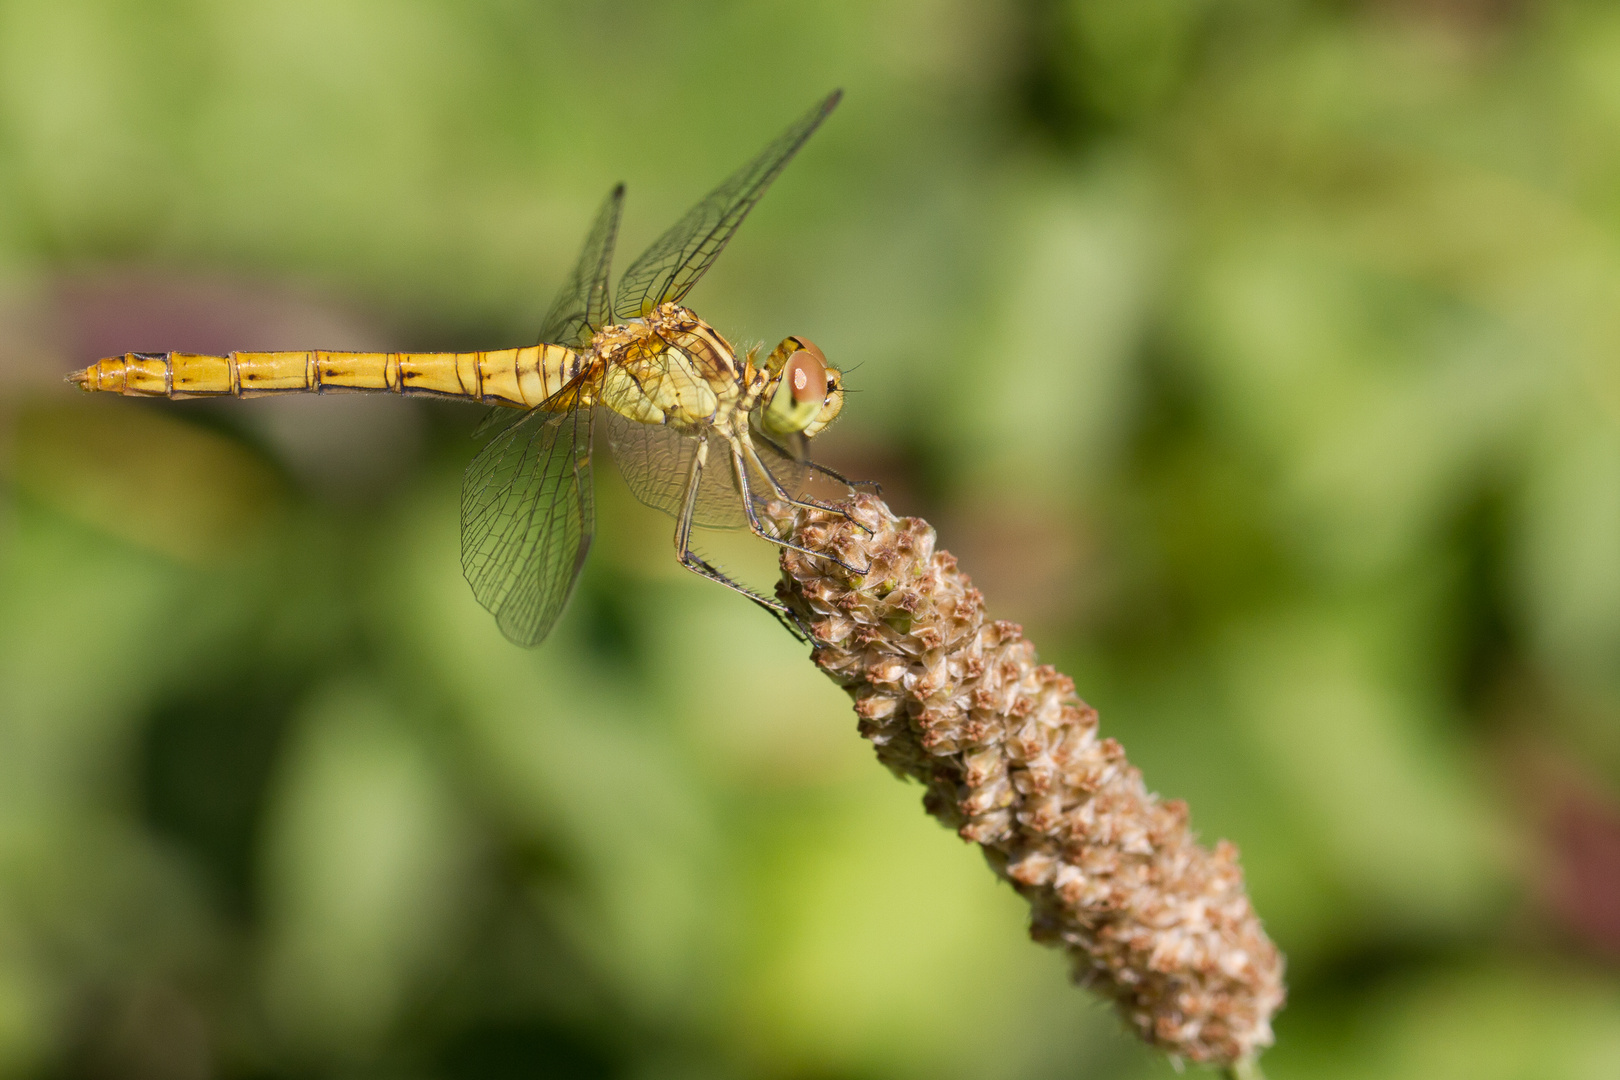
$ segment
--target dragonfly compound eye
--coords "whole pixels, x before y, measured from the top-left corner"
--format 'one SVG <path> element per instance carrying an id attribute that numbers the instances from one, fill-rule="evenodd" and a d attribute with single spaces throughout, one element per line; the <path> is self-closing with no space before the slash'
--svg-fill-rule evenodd
<path id="1" fill-rule="evenodd" d="M 818 355 L 807 350 L 801 350 L 791 355 L 784 369 L 784 380 L 796 404 L 820 406 L 829 389 L 825 363 Z"/>
<path id="2" fill-rule="evenodd" d="M 836 418 L 841 410 L 843 399 L 843 390 L 840 372 L 836 368 L 826 367 L 826 390 L 824 399 L 816 415 L 803 430 L 804 438 L 813 438 Z"/>
<path id="3" fill-rule="evenodd" d="M 762 417 L 762 422 L 767 432 L 779 435 L 806 431 L 819 417 L 830 393 L 835 387 L 836 382 L 819 348 L 802 338 L 790 338 L 785 340 L 773 355 L 773 360 L 786 354 L 780 362 L 780 372 Z"/>

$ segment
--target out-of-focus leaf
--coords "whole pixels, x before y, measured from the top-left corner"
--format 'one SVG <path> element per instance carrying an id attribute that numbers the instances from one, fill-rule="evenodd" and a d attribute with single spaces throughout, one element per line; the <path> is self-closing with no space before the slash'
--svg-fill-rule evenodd
<path id="1" fill-rule="evenodd" d="M 1039 1001 L 1063 990 L 1062 961 L 1027 945 L 1021 899 L 989 875 L 952 835 L 917 813 L 918 789 L 896 787 L 888 776 L 876 774 L 838 786 L 811 790 L 755 818 L 740 834 L 749 843 L 753 896 L 745 968 L 736 987 L 736 1039 L 760 1062 L 792 1062 L 800 1072 L 888 1076 L 1010 1076 L 1031 1064 L 1019 1045 L 1035 1014 L 1063 1026 L 1073 1051 L 1082 1055 L 1108 1043 L 1106 1019 L 1082 1002 Z M 972 997 L 973 1022 L 962 1022 L 963 995 Z"/>
<path id="2" fill-rule="evenodd" d="M 124 403 L 99 401 L 93 405 L 36 409 L 25 412 L 17 422 L 15 457 L 16 485 L 21 492 L 70 516 L 124 540 L 188 563 L 214 564 L 240 558 L 263 540 L 282 510 L 281 488 L 271 469 L 239 443 L 196 426 Z"/>
<path id="3" fill-rule="evenodd" d="M 1488 911 L 1498 872 L 1489 840 L 1493 822 L 1478 792 L 1470 785 L 1466 763 L 1440 718 L 1423 712 L 1423 698 L 1404 691 L 1397 673 L 1379 663 L 1391 626 L 1345 611 L 1337 620 L 1301 617 L 1254 627 L 1236 638 L 1227 659 L 1234 712 L 1271 763 L 1277 782 L 1291 792 L 1295 813 L 1311 822 L 1346 891 L 1364 904 L 1359 912 L 1338 908 L 1336 922 L 1345 929 L 1355 920 L 1395 937 L 1447 928 L 1455 934 Z"/>
<path id="4" fill-rule="evenodd" d="M 454 913 L 464 893 L 467 850 L 458 812 L 427 748 L 419 744 L 386 694 L 360 683 L 326 687 L 303 711 L 295 745 L 284 763 L 272 809 L 266 871 L 270 947 L 264 974 L 266 1000 L 279 1033 L 291 1046 L 337 1060 L 365 1058 L 394 1023 L 421 979 L 443 956 L 456 927 Z"/>
<path id="5" fill-rule="evenodd" d="M 400 517 L 392 549 L 406 572 L 391 576 L 377 607 L 386 640 L 456 704 L 460 736 L 485 784 L 491 810 L 521 835 L 558 853 L 566 873 L 544 884 L 544 907 L 572 937 L 573 945 L 600 965 L 627 1000 L 654 1015 L 689 1016 L 713 990 L 712 920 L 725 911 L 715 859 L 712 810 L 670 740 L 660 698 L 595 665 L 581 647 L 582 603 L 574 603 L 541 651 L 519 650 L 502 638 L 457 571 L 453 486 L 435 486 Z"/>
<path id="6" fill-rule="evenodd" d="M 0 915 L 0 939 L 9 937 L 13 942 L 0 945 L 0 1075 L 24 1075 L 39 1067 L 47 1049 L 44 1036 L 50 1026 L 53 1009 L 46 1007 L 49 995 L 38 974 L 17 952 L 16 939 L 22 936 L 22 927 L 8 926 L 4 913 Z"/>
<path id="7" fill-rule="evenodd" d="M 1065 69 L 1084 99 L 1102 118 L 1110 121 L 1133 120 L 1164 103 L 1185 75 L 1199 28 L 1211 5 L 1201 0 L 1070 0 L 1062 5 L 1074 35 L 1076 48 L 1067 51 Z"/>
<path id="8" fill-rule="evenodd" d="M 956 483 L 965 489 L 1047 503 L 1076 500 L 1108 465 L 1130 416 L 1130 362 L 1141 348 L 1155 290 L 1161 244 L 1150 178 L 1127 164 L 1097 170 L 1073 186 L 1041 185 L 1020 200 L 1026 207 L 1007 227 L 1002 249 L 991 264 L 1000 272 L 992 323 L 951 379 L 932 388 L 943 404 L 938 420 L 952 452 Z"/>
<path id="9" fill-rule="evenodd" d="M 1612 982 L 1573 965 L 1504 964 L 1474 965 L 1391 980 L 1375 988 L 1364 1002 L 1329 1016 L 1320 1011 L 1303 1019 L 1300 1043 L 1277 1051 L 1267 1063 L 1267 1074 L 1283 1080 L 1371 1080 L 1389 1078 L 1436 1080 L 1600 1080 L 1611 1075 L 1620 1059 L 1620 997 Z"/>
<path id="10" fill-rule="evenodd" d="M 1524 558 L 1521 587 L 1546 664 L 1568 675 L 1573 684 L 1620 701 L 1620 414 L 1571 402 L 1567 413 L 1545 426 L 1534 462 L 1523 538 Z"/>

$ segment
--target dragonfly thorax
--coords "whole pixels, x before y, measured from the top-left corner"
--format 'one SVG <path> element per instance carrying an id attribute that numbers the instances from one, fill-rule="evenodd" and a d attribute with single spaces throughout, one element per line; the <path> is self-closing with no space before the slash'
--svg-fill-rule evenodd
<path id="1" fill-rule="evenodd" d="M 642 318 L 606 326 L 594 336 L 589 350 L 598 385 L 592 399 L 631 420 L 689 431 L 746 429 L 749 420 L 771 438 L 813 437 L 831 423 L 841 410 L 843 390 L 840 371 L 828 365 L 820 349 L 803 337 L 784 338 L 760 368 L 752 362 L 753 352 L 742 358 L 720 333 L 686 307 L 664 303 Z"/>
<path id="2" fill-rule="evenodd" d="M 649 314 L 647 318 L 605 327 L 592 341 L 591 350 L 600 374 L 599 403 L 633 420 L 693 431 L 717 425 L 723 426 L 751 394 L 746 366 L 740 363 L 732 346 L 714 329 L 685 308 L 666 303 Z"/>

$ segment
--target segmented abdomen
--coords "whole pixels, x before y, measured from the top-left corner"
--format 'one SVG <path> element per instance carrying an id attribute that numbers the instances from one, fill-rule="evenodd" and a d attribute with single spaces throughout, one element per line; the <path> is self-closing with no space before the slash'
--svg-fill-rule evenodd
<path id="1" fill-rule="evenodd" d="M 319 351 L 291 352 L 237 352 L 222 356 L 180 353 L 132 353 L 104 359 L 68 377 L 86 390 L 119 393 L 130 396 L 181 398 L 220 396 L 249 397 L 298 392 L 368 392 L 434 395 L 516 407 L 532 407 L 545 401 L 579 373 L 586 359 L 564 346 L 544 344 L 525 348 L 469 353 L 374 353 Z"/>

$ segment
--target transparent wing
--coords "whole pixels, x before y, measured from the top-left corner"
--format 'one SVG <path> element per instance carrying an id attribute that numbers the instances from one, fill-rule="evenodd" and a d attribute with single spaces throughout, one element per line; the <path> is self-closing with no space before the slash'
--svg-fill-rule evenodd
<path id="1" fill-rule="evenodd" d="M 590 458 L 593 409 L 579 408 L 560 414 L 533 409 L 495 437 L 470 464 L 462 484 L 462 562 L 464 574 L 479 602 L 494 614 L 503 633 L 518 645 L 533 646 L 545 638 L 568 603 L 588 551 L 594 527 Z M 561 391 L 577 400 L 577 387 Z"/>
<path id="2" fill-rule="evenodd" d="M 541 343 L 561 344 L 577 347 L 585 345 L 609 315 L 609 273 L 625 191 L 624 184 L 619 184 L 609 194 L 601 205 L 571 274 L 562 287 L 544 321 L 539 339 Z M 475 427 L 473 438 L 479 438 L 512 421 L 512 410 L 505 406 L 492 406 Z"/>
<path id="3" fill-rule="evenodd" d="M 728 243 L 734 232 L 782 169 L 838 103 L 842 92 L 836 90 L 707 196 L 635 261 L 620 281 L 614 310 L 620 319 L 642 317 L 661 303 L 679 301 L 699 280 Z"/>
<path id="4" fill-rule="evenodd" d="M 607 196 L 600 208 L 570 277 L 566 280 L 542 326 L 540 342 L 578 347 L 586 344 L 609 316 L 609 274 L 625 189 L 620 183 Z"/>
<path id="5" fill-rule="evenodd" d="M 501 405 L 490 406 L 475 426 L 471 436 L 475 440 L 480 440 L 489 435 L 496 430 L 514 422 L 514 411 L 512 407 Z"/>
<path id="6" fill-rule="evenodd" d="M 683 509 L 689 470 L 700 438 L 708 437 L 711 441 L 694 514 L 694 524 L 707 528 L 728 529 L 746 526 L 746 520 L 732 475 L 729 446 L 716 435 L 683 434 L 661 424 L 647 424 L 629 419 L 608 409 L 602 411 L 615 461 L 632 492 L 644 504 L 678 517 Z"/>
<path id="7" fill-rule="evenodd" d="M 798 496 L 804 493 L 811 468 L 806 460 L 790 456 L 781 448 L 756 434 L 751 440 L 761 463 L 767 467 L 778 482 L 791 494 Z M 765 500 L 774 497 L 774 490 L 767 484 L 761 483 L 757 473 L 751 472 L 749 481 L 756 489 L 756 497 Z"/>
<path id="8" fill-rule="evenodd" d="M 694 511 L 694 524 L 709 529 L 731 529 L 745 527 L 747 522 L 732 470 L 729 444 L 717 434 L 683 434 L 663 425 L 639 423 L 607 409 L 602 412 L 614 458 L 633 494 L 643 503 L 678 518 L 684 505 L 688 473 L 699 438 L 709 438 L 710 445 Z M 805 467 L 763 446 L 757 446 L 763 460 L 782 484 L 796 494 L 804 483 Z M 749 477 L 756 501 L 770 498 L 773 493 L 766 480 L 753 472 Z"/>

